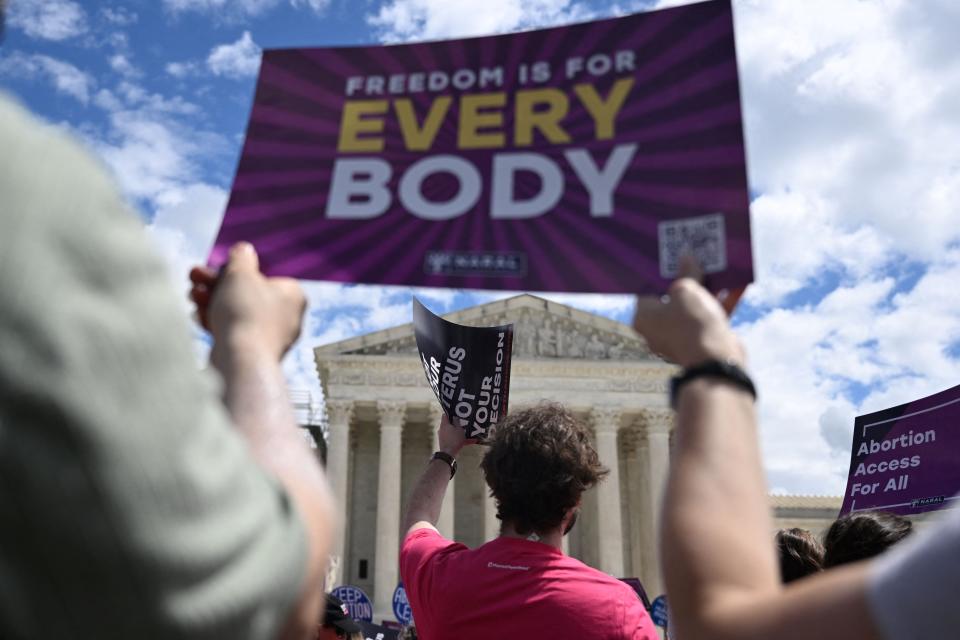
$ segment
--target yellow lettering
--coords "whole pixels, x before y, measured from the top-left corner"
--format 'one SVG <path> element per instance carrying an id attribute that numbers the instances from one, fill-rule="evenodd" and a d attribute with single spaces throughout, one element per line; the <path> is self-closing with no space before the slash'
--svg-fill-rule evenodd
<path id="1" fill-rule="evenodd" d="M 371 136 L 359 137 L 360 133 L 381 133 L 384 128 L 384 118 L 364 117 L 385 114 L 387 107 L 387 100 L 367 100 L 365 101 L 348 101 L 344 103 L 341 121 L 338 145 L 338 151 L 345 152 L 378 152 L 384 149 L 384 138 L 377 136 Z"/>
<path id="2" fill-rule="evenodd" d="M 574 85 L 574 91 L 595 121 L 595 134 L 597 140 L 604 140 L 613 138 L 615 134 L 615 120 L 625 101 L 634 83 L 634 78 L 624 78 L 616 80 L 605 101 L 601 98 L 594 87 L 588 83 Z"/>
<path id="3" fill-rule="evenodd" d="M 481 133 L 480 129 L 489 129 L 503 126 L 503 113 L 498 110 L 481 111 L 481 109 L 489 109 L 493 107 L 504 107 L 507 98 L 503 92 L 494 93 L 467 95 L 462 96 L 460 104 L 460 117 L 458 137 L 458 146 L 463 149 L 476 148 L 490 148 L 503 147 L 505 143 L 504 133 L 489 131 Z"/>
<path id="4" fill-rule="evenodd" d="M 563 92 L 557 89 L 545 88 L 546 89 L 521 90 L 516 93 L 514 140 L 516 146 L 530 146 L 533 142 L 533 130 L 538 129 L 550 144 L 560 144 L 570 142 L 570 137 L 559 123 L 567 114 L 569 107 L 569 100 Z M 538 109 L 541 105 L 547 108 Z"/>
<path id="5" fill-rule="evenodd" d="M 407 98 L 402 98 L 395 100 L 394 107 L 407 151 L 425 151 L 430 150 L 453 99 L 447 95 L 436 98 L 432 103 L 422 126 L 418 125 L 411 100 Z"/>

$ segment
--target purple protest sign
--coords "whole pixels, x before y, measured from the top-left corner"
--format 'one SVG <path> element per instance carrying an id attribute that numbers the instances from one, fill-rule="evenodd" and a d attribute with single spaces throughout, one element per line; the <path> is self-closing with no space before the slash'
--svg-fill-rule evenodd
<path id="1" fill-rule="evenodd" d="M 960 448 L 957 443 L 960 438 L 960 385 L 919 400 L 856 418 L 848 480 L 841 513 L 869 510 L 880 510 L 906 515 L 910 515 L 953 506 L 954 494 L 960 492 Z"/>
<path id="2" fill-rule="evenodd" d="M 216 267 L 224 262 L 229 245 L 244 239 L 255 244 L 267 274 L 347 282 L 520 290 L 641 293 L 662 291 L 676 273 L 678 257 L 689 248 L 700 258 L 712 290 L 743 288 L 752 278 L 748 197 L 731 0 L 713 1 L 572 26 L 489 37 L 391 46 L 265 50 L 247 134 L 224 220 L 209 261 Z"/>

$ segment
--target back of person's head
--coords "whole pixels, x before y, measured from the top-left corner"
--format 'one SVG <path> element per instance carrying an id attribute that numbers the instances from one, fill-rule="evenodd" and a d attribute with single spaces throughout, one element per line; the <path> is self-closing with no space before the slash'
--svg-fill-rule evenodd
<path id="1" fill-rule="evenodd" d="M 796 528 L 778 530 L 776 537 L 782 580 L 785 584 L 804 577 L 821 571 L 823 567 L 824 548 L 812 533 L 806 529 Z"/>
<path id="2" fill-rule="evenodd" d="M 498 509 L 497 515 L 500 520 L 511 524 L 520 535 L 549 532 L 559 526 L 567 512 L 578 504 L 583 493 L 607 474 L 608 470 L 602 466 L 590 441 L 588 429 L 567 410 L 558 404 L 543 404 L 512 413 L 498 425 L 482 462 L 482 468 Z"/>
<path id="3" fill-rule="evenodd" d="M 838 518 L 830 527 L 824 536 L 824 568 L 833 567 L 877 556 L 910 534 L 912 530 L 912 524 L 908 519 L 891 513 L 875 511 L 864 511 L 845 515 Z"/>

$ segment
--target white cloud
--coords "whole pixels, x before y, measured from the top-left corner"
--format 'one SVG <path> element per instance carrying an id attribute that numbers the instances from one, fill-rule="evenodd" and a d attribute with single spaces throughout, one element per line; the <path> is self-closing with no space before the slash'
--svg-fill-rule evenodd
<path id="1" fill-rule="evenodd" d="M 391 0 L 381 6 L 377 12 L 367 16 L 368 23 L 375 28 L 380 38 L 387 42 L 481 35 L 545 26 L 556 25 L 590 18 L 595 14 L 583 4 L 572 0 L 461 0 L 454 2 L 443 0 Z"/>
<path id="2" fill-rule="evenodd" d="M 14 0 L 9 7 L 9 25 L 22 31 L 31 38 L 57 41 L 66 40 L 86 33 L 88 29 L 86 12 L 78 3 L 71 0 Z"/>
<path id="3" fill-rule="evenodd" d="M 167 98 L 157 93 L 151 93 L 138 84 L 130 81 L 122 81 L 117 86 L 118 93 L 123 96 L 129 106 L 159 114 L 170 114 L 189 115 L 198 113 L 199 107 L 179 96 Z"/>
<path id="4" fill-rule="evenodd" d="M 205 263 L 221 222 L 228 195 L 222 188 L 203 183 L 195 183 L 180 187 L 172 188 L 162 193 L 153 219 L 148 228 L 156 246 L 168 263 L 173 281 L 179 290 L 187 289 L 187 275 L 191 267 Z"/>
<path id="5" fill-rule="evenodd" d="M 117 26 L 128 26 L 136 23 L 139 19 L 138 14 L 126 7 L 119 6 L 113 7 L 103 7 L 101 10 L 101 16 L 108 22 Z"/>
<path id="6" fill-rule="evenodd" d="M 946 203 L 960 193 L 960 146 L 946 142 L 960 137 L 960 127 L 950 107 L 960 96 L 960 41 L 952 37 L 953 25 L 937 12 L 942 3 L 911 3 L 900 0 L 867 3 L 850 0 L 811 0 L 805 3 L 744 1 L 735 4 L 752 187 L 765 193 L 787 190 L 829 203 L 820 223 L 851 233 L 866 225 L 905 254 L 922 260 L 960 237 L 960 228 L 949 223 L 956 209 Z M 922 39 L 906 24 L 923 24 Z M 938 42 L 937 57 L 932 60 L 928 42 Z"/>
<path id="7" fill-rule="evenodd" d="M 210 13 L 228 17 L 250 17 L 259 15 L 273 9 L 280 4 L 283 0 L 163 0 L 164 7 L 175 13 L 189 12 Z M 318 13 L 323 11 L 330 5 L 330 0 L 289 0 L 289 4 L 295 8 L 306 7 Z"/>
<path id="8" fill-rule="evenodd" d="M 238 78 L 256 75 L 260 64 L 261 49 L 253 40 L 249 31 L 244 31 L 242 35 L 236 42 L 220 45 L 212 49 L 207 59 L 207 67 L 216 75 Z"/>
<path id="9" fill-rule="evenodd" d="M 737 329 L 750 352 L 751 368 L 760 390 L 759 408 L 765 461 L 775 486 L 791 492 L 838 494 L 843 490 L 853 417 L 912 400 L 957 384 L 960 379 L 960 361 L 949 356 L 949 348 L 960 339 L 960 298 L 955 293 L 960 271 L 960 249 L 936 257 L 928 270 L 908 292 L 898 293 L 891 278 L 866 278 L 837 288 L 817 304 L 789 309 L 776 309 L 751 322 L 741 324 Z"/>
<path id="10" fill-rule="evenodd" d="M 330 4 L 330 0 L 290 0 L 291 5 L 296 8 L 302 7 L 306 7 L 319 14 L 326 10 Z"/>
<path id="11" fill-rule="evenodd" d="M 165 72 L 176 78 L 181 79 L 200 74 L 200 66 L 195 62 L 187 61 L 189 62 L 172 62 L 165 65 Z"/>
<path id="12" fill-rule="evenodd" d="M 128 57 L 123 54 L 118 53 L 111 56 L 108 60 L 108 62 L 114 71 L 123 76 L 132 78 L 141 76 L 143 74 L 130 61 Z"/>
<path id="13" fill-rule="evenodd" d="M 26 54 L 17 51 L 7 56 L 0 58 L 0 73 L 9 77 L 32 79 L 41 76 L 48 80 L 58 92 L 68 95 L 85 104 L 89 102 L 91 92 L 95 86 L 94 78 L 71 64 L 43 54 Z"/>
<path id="14" fill-rule="evenodd" d="M 170 10 L 174 12 L 221 12 L 226 10 L 235 11 L 241 14 L 253 16 L 272 8 L 277 4 L 279 0 L 163 0 L 163 4 Z"/>

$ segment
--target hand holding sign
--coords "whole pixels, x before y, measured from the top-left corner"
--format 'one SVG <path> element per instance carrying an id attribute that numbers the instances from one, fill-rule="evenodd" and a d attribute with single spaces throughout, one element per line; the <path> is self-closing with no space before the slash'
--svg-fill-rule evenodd
<path id="1" fill-rule="evenodd" d="M 465 445 L 476 443 L 477 439 L 468 439 L 466 433 L 465 429 L 455 426 L 443 412 L 438 430 L 438 442 L 439 450 L 456 457 L 459 452 Z"/>
<path id="2" fill-rule="evenodd" d="M 688 257 L 683 263 L 681 277 L 671 285 L 668 295 L 660 298 L 638 298 L 633 324 L 635 330 L 645 338 L 652 349 L 666 359 L 681 366 L 689 367 L 710 359 L 732 360 L 741 363 L 745 361 L 745 354 L 738 340 L 731 330 L 725 314 L 719 302 L 697 281 L 701 273 L 696 263 Z"/>

